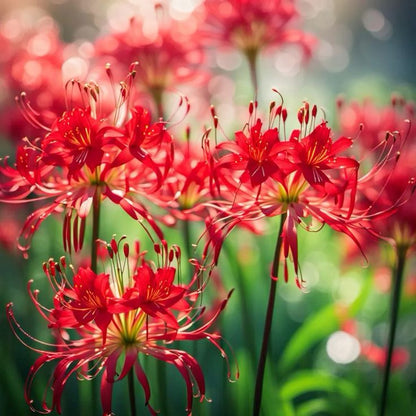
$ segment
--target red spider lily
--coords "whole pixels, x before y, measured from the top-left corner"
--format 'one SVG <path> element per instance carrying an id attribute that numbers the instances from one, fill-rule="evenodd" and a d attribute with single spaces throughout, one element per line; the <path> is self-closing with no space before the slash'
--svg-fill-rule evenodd
<path id="1" fill-rule="evenodd" d="M 137 268 L 133 279 L 135 283 L 134 286 L 127 290 L 123 296 L 124 300 L 122 304 L 131 308 L 140 308 L 150 316 L 163 320 L 167 326 L 176 329 L 178 328 L 178 322 L 170 309 L 185 310 L 190 306 L 183 300 L 186 288 L 173 285 L 173 281 L 177 270 L 173 267 L 168 267 L 158 268 L 155 273 L 148 264 L 144 264 Z"/>
<path id="2" fill-rule="evenodd" d="M 408 103 L 401 97 L 392 97 L 391 105 L 382 107 L 377 107 L 369 98 L 361 103 L 356 101 L 348 102 L 342 99 L 338 100 L 337 105 L 339 125 L 339 129 L 342 134 L 355 138 L 355 140 L 364 157 L 368 156 L 369 151 L 378 147 L 386 139 L 386 132 L 402 132 L 408 129 L 405 120 L 414 118 L 414 107 L 412 103 Z"/>
<path id="3" fill-rule="evenodd" d="M 356 244 L 360 244 L 355 235 L 355 231 L 361 219 L 365 218 L 365 212 L 350 214 L 351 205 L 343 206 L 337 201 L 343 198 L 335 198 L 330 194 L 319 193 L 312 187 L 307 185 L 307 180 L 292 172 L 284 182 L 266 182 L 256 194 L 252 194 L 252 202 L 238 215 L 245 215 L 253 220 L 257 220 L 265 216 L 269 217 L 273 216 L 286 215 L 281 234 L 284 260 L 284 279 L 288 281 L 288 268 L 287 261 L 290 257 L 296 274 L 296 282 L 300 287 L 301 283 L 297 276 L 299 271 L 297 226 L 301 226 L 308 231 L 316 231 L 322 228 L 325 223 L 335 230 L 347 234 Z"/>
<path id="4" fill-rule="evenodd" d="M 20 247 L 24 251 L 28 250 L 31 238 L 44 219 L 53 212 L 65 212 L 63 233 L 64 249 L 71 252 L 72 246 L 77 252 L 82 246 L 86 218 L 94 201 L 99 204 L 106 197 L 119 206 L 135 220 L 145 219 L 161 238 L 161 231 L 143 205 L 135 200 L 135 196 L 148 196 L 156 191 L 162 184 L 173 158 L 171 138 L 162 122 L 152 123 L 148 111 L 138 106 L 130 110 L 132 80 L 134 72 L 133 66 L 125 82 L 121 83 L 120 96 L 117 100 L 113 114 L 99 114 L 100 87 L 91 83 L 83 85 L 73 80 L 68 85 L 69 89 L 78 88 L 84 100 L 88 99 L 89 106 L 76 106 L 62 115 L 52 126 L 46 136 L 31 142 L 26 139 L 23 145 L 19 146 L 14 166 L 10 166 L 6 161 L 0 168 L 0 197 L 2 202 L 15 203 L 44 200 L 48 202 L 31 214 L 27 219 L 22 230 Z M 26 110 L 31 112 L 26 102 Z M 110 78 L 112 73 L 108 67 Z"/>
<path id="5" fill-rule="evenodd" d="M 125 135 L 126 141 L 125 146 L 114 162 L 114 167 L 118 164 L 124 164 L 133 159 L 136 159 L 142 163 L 156 175 L 157 180 L 153 190 L 159 189 L 171 166 L 173 157 L 173 149 L 171 145 L 172 139 L 170 135 L 166 130 L 165 124 L 161 122 L 152 123 L 150 113 L 147 109 L 137 106 L 132 109 L 132 116 L 125 126 Z"/>
<path id="6" fill-rule="evenodd" d="M 171 214 L 163 217 L 165 224 L 169 226 L 175 225 L 177 220 L 201 222 L 205 223 L 206 229 L 206 235 L 208 239 L 222 238 L 220 230 L 213 219 L 218 216 L 218 205 L 210 206 L 213 200 L 218 202 L 216 198 L 233 199 L 233 193 L 222 182 L 226 180 L 217 166 L 210 148 L 209 131 L 205 132 L 202 138 L 201 147 L 196 147 L 190 140 L 190 130 L 187 128 L 186 142 L 175 142 L 175 159 L 169 174 L 156 197 L 163 202 L 158 204 Z M 238 222 L 240 226 L 246 228 L 255 233 L 261 233 L 260 228 L 252 223 L 239 219 Z M 208 247 L 202 255 L 207 262 L 208 254 Z M 214 259 L 219 255 L 219 251 L 213 251 Z"/>
<path id="7" fill-rule="evenodd" d="M 53 308 L 48 309 L 38 302 L 38 291 L 32 291 L 29 284 L 30 296 L 39 313 L 56 332 L 57 344 L 49 344 L 49 350 L 29 346 L 41 355 L 31 367 L 25 388 L 25 397 L 32 410 L 36 410 L 31 396 L 33 383 L 38 372 L 49 362 L 57 362 L 47 389 L 52 388 L 52 404 L 42 401 L 43 412 L 48 413 L 54 410 L 61 414 L 61 399 L 65 385 L 71 375 L 77 373 L 87 379 L 101 375 L 101 401 L 104 415 L 112 414 L 112 394 L 114 383 L 121 380 L 130 372 L 134 373 L 144 391 L 146 405 L 152 415 L 158 414 L 149 403 L 151 395 L 149 382 L 140 362 L 140 357 L 150 356 L 175 366 L 185 380 L 187 392 L 187 414 L 191 415 L 193 395 L 198 394 L 202 402 L 205 392 L 205 384 L 202 370 L 197 361 L 187 352 L 174 348 L 172 342 L 176 340 L 192 340 L 207 339 L 218 348 L 228 362 L 227 355 L 219 344 L 221 337 L 218 332 L 207 332 L 226 305 L 229 296 L 221 303 L 208 320 L 197 324 L 206 313 L 194 304 L 201 291 L 194 292 L 190 288 L 199 270 L 188 285 L 175 285 L 172 281 L 178 277 L 174 262 L 180 261 L 180 250 L 176 247 L 169 248 L 165 242 L 155 247 L 155 252 L 161 259 L 160 266 L 155 266 L 144 258 L 137 244 L 133 260 L 133 270 L 129 270 L 129 246 L 113 239 L 108 246 L 112 266 L 110 274 L 103 273 L 96 276 L 90 269 L 80 269 L 74 276 L 72 285 L 63 260 L 57 263 L 51 260 L 45 265 L 44 269 L 55 292 Z M 16 323 L 11 303 L 7 307 L 9 321 L 16 336 L 27 346 L 26 339 L 37 342 Z"/>
<path id="8" fill-rule="evenodd" d="M 66 57 L 63 43 L 59 38 L 58 28 L 50 17 L 44 16 L 29 24 L 26 18 L 24 22 L 17 19 L 3 21 L 0 27 L 0 39 L 2 54 L 0 61 L 0 72 L 2 76 L 2 85 L 5 99 L 0 105 L 0 129 L 4 136 L 14 141 L 18 141 L 25 136 L 34 137 L 43 132 L 39 124 L 45 125 L 50 125 L 57 116 L 65 110 L 65 104 L 62 100 L 62 90 L 64 82 L 61 69 Z M 19 95 L 23 90 L 33 98 L 33 103 L 38 113 L 38 123 L 34 124 L 22 123 L 22 115 L 15 101 L 15 96 Z M 10 27 L 13 27 L 13 35 L 10 34 Z"/>
<path id="9" fill-rule="evenodd" d="M 73 312 L 74 319 L 77 325 L 85 325 L 94 320 L 97 326 L 103 333 L 104 342 L 108 326 L 111 322 L 112 316 L 108 309 L 109 302 L 113 297 L 108 274 L 95 274 L 90 268 L 80 268 L 77 273 L 73 278 L 73 288 L 69 289 L 61 290 L 57 298 L 61 298 L 61 304 L 69 302 L 70 306 L 62 310 L 69 310 Z M 57 323 L 58 328 L 63 325 L 58 322 Z M 66 326 L 69 326 L 67 321 Z"/>
<path id="10" fill-rule="evenodd" d="M 0 247 L 4 250 L 10 254 L 16 252 L 16 241 L 20 231 L 20 227 L 19 214 L 14 209 L 13 211 L 8 209 L 4 206 L 0 206 Z"/>
<path id="11" fill-rule="evenodd" d="M 352 145 L 352 140 L 346 137 L 342 137 L 334 142 L 331 136 L 331 131 L 324 122 L 313 129 L 311 133 L 300 139 L 300 131 L 295 129 L 290 140 L 293 145 L 293 161 L 297 166 L 299 171 L 310 185 L 319 191 L 330 194 L 335 194 L 339 191 L 339 187 L 333 183 L 334 179 L 327 176 L 324 171 L 332 170 L 334 172 L 337 168 L 346 169 L 350 169 L 356 173 L 358 169 L 358 162 L 350 157 L 342 157 L 337 156 Z"/>
<path id="12" fill-rule="evenodd" d="M 23 144 L 17 148 L 14 167 L 9 166 L 8 161 L 8 157 L 4 157 L 4 162 L 1 168 L 1 197 L 6 199 L 21 199 L 31 194 L 36 187 L 36 184 L 41 182 L 45 176 L 52 171 L 53 167 L 42 164 L 39 149 L 27 142 L 27 144 Z"/>
<path id="13" fill-rule="evenodd" d="M 270 177 L 277 179 L 282 176 L 282 172 L 280 162 L 284 164 L 285 160 L 279 160 L 278 155 L 282 153 L 286 147 L 286 143 L 280 142 L 279 136 L 277 128 L 269 129 L 262 133 L 262 121 L 258 119 L 247 135 L 242 130 L 235 133 L 236 142 L 224 142 L 217 145 L 216 150 L 220 153 L 224 151 L 230 152 L 225 156 L 221 157 L 217 168 L 224 168 L 234 170 L 242 170 L 243 172 L 239 178 L 242 183 L 250 181 L 252 186 L 258 186 Z"/>
<path id="14" fill-rule="evenodd" d="M 354 144 L 361 154 L 373 159 L 374 166 L 358 185 L 359 201 L 367 205 L 369 200 L 377 211 L 387 210 L 392 206 L 396 207 L 395 212 L 391 215 L 382 219 L 375 217 L 365 225 L 374 235 L 387 241 L 393 246 L 408 249 L 416 244 L 416 228 L 414 218 L 416 211 L 416 200 L 413 193 L 416 170 L 414 164 L 416 148 L 413 142 L 414 130 L 414 111 L 412 103 L 406 103 L 403 99 L 393 98 L 391 107 L 377 108 L 368 100 L 361 105 L 357 103 L 340 105 L 340 115 L 341 127 L 348 131 L 361 129 L 360 135 L 354 140 Z M 377 240 L 363 237 L 369 250 L 376 245 Z"/>
<path id="15" fill-rule="evenodd" d="M 208 42 L 237 48 L 249 57 L 254 57 L 262 50 L 269 47 L 273 47 L 288 43 L 296 43 L 302 46 L 306 54 L 310 55 L 314 41 L 311 36 L 291 27 L 291 23 L 298 14 L 293 1 L 289 0 L 277 1 L 265 1 L 261 2 L 250 0 L 222 0 L 218 1 L 208 0 L 203 4 L 206 10 L 208 26 L 205 35 Z"/>
<path id="16" fill-rule="evenodd" d="M 119 206 L 131 217 L 136 220 L 145 219 L 161 238 L 161 231 L 145 208 L 129 196 L 129 194 L 143 195 L 154 186 L 154 183 L 144 176 L 143 165 L 134 160 L 122 167 L 118 165 L 113 166 L 110 159 L 108 162 L 106 156 L 94 174 L 84 169 L 77 174 L 77 178 L 68 179 L 68 170 L 53 171 L 54 176 L 45 179 L 31 188 L 39 197 L 32 199 L 20 199 L 21 195 L 11 195 L 12 186 L 16 182 L 15 177 L 21 182 L 22 178 L 8 166 L 2 169 L 3 176 L 11 171 L 16 174 L 12 180 L 2 186 L 2 202 L 13 203 L 18 203 L 43 200 L 48 201 L 44 206 L 31 213 L 23 226 L 19 248 L 25 252 L 29 249 L 32 236 L 46 218 L 53 213 L 65 212 L 63 231 L 64 249 L 68 251 L 72 248 L 76 251 L 81 250 L 84 237 L 85 221 L 91 209 L 94 199 L 100 201 L 107 198 Z M 27 182 L 23 182 L 21 192 L 29 193 Z M 53 198 L 52 202 L 47 200 Z"/>
<path id="17" fill-rule="evenodd" d="M 270 108 L 270 118 L 268 128 L 262 133 L 263 122 L 258 118 L 256 118 L 257 108 L 257 102 L 251 102 L 249 108 L 249 120 L 246 126 L 248 130 L 247 135 L 243 130 L 235 132 L 235 141 L 227 140 L 218 144 L 214 150 L 214 154 L 217 154 L 217 159 L 215 167 L 222 182 L 226 181 L 228 187 L 232 186 L 226 173 L 222 175 L 222 170 L 227 171 L 243 171 L 239 177 L 235 189 L 239 188 L 239 183 L 244 183 L 249 182 L 252 187 L 260 185 L 270 177 L 276 180 L 283 179 L 286 172 L 290 172 L 293 168 L 291 163 L 285 156 L 286 152 L 289 148 L 290 144 L 281 140 L 278 129 L 271 126 L 277 114 L 280 118 L 282 107 L 278 112 L 273 114 L 274 102 Z"/>
<path id="18" fill-rule="evenodd" d="M 209 143 L 205 134 L 202 139 L 202 146 L 196 146 L 190 140 L 190 132 L 187 128 L 187 137 L 185 142 L 177 140 L 175 143 L 175 157 L 168 175 L 158 193 L 157 197 L 161 202 L 158 204 L 168 211 L 171 215 L 164 217 L 164 222 L 168 225 L 175 225 L 177 220 L 192 221 L 201 221 L 209 215 L 209 211 L 204 203 L 208 202 L 217 195 L 219 191 L 217 182 L 214 174 L 212 170 L 212 157 L 209 147 Z"/>
<path id="19" fill-rule="evenodd" d="M 104 153 L 103 148 L 105 141 L 105 133 L 109 130 L 107 126 L 102 126 L 100 122 L 91 116 L 89 109 L 85 110 L 76 106 L 69 112 L 65 112 L 62 117 L 57 120 L 52 127 L 50 132 L 45 138 L 42 143 L 43 154 L 42 159 L 47 164 L 55 166 L 68 166 L 68 177 L 74 176 L 85 164 L 92 173 L 101 164 Z"/>
<path id="20" fill-rule="evenodd" d="M 387 241 L 394 247 L 407 250 L 416 246 L 416 225 L 414 220 L 416 213 L 416 196 L 414 192 L 414 183 L 416 175 L 416 171 L 414 163 L 414 159 L 416 155 L 416 147 L 407 149 L 400 158 L 396 168 L 392 172 L 386 167 L 380 174 L 377 180 L 367 184 L 373 187 L 372 192 L 378 189 L 383 189 L 375 205 L 380 209 L 400 203 L 393 215 L 390 216 L 381 221 L 377 219 L 372 220 L 369 226 L 376 236 L 380 237 Z M 362 193 L 365 195 L 372 193 L 370 188 L 365 188 Z"/>
<path id="21" fill-rule="evenodd" d="M 356 159 L 346 156 L 345 151 L 352 145 L 352 140 L 345 137 L 333 140 L 331 131 L 324 121 L 316 126 L 315 121 L 317 112 L 316 105 L 310 110 L 306 102 L 298 113 L 300 128 L 293 131 L 288 141 L 283 138 L 280 142 L 277 130 L 270 128 L 277 117 L 279 124 L 286 122 L 287 112 L 280 106 L 276 108 L 273 102 L 270 107 L 270 121 L 265 133 L 259 131 L 263 124 L 259 121 L 254 125 L 250 136 L 238 133 L 235 141 L 226 141 L 218 145 L 214 151 L 217 174 L 233 194 L 230 200 L 225 193 L 223 199 L 212 203 L 221 212 L 214 221 L 219 223 L 211 234 L 211 244 L 218 245 L 213 249 L 217 259 L 224 236 L 241 221 L 253 221 L 265 217 L 285 215 L 281 236 L 284 261 L 284 278 L 288 279 L 287 258 L 292 259 L 296 276 L 299 271 L 298 258 L 297 227 L 299 225 L 310 231 L 320 229 L 325 223 L 335 230 L 347 234 L 359 247 L 359 241 L 356 234 L 367 218 L 386 216 L 397 208 L 397 203 L 379 210 L 374 209 L 370 203 L 360 208 L 357 204 L 358 171 L 360 164 Z M 253 106 L 250 106 L 250 116 L 254 113 Z M 301 281 L 296 277 L 296 282 L 301 286 Z M 261 169 L 266 160 L 266 168 Z M 374 168 L 373 175 L 379 171 Z M 244 169 L 243 173 L 235 173 Z M 253 168 L 254 160 L 257 165 Z M 384 156 L 389 157 L 391 152 Z"/>
<path id="22" fill-rule="evenodd" d="M 196 24 L 193 17 L 189 17 L 190 21 L 184 21 L 178 22 L 170 18 L 162 18 L 158 13 L 159 19 L 149 16 L 136 16 L 131 18 L 127 30 L 116 33 L 112 33 L 95 41 L 95 49 L 97 57 L 102 57 L 107 61 L 116 63 L 136 61 L 140 62 L 137 68 L 138 74 L 137 81 L 140 86 L 151 95 L 158 108 L 160 117 L 163 113 L 163 94 L 167 89 L 176 88 L 180 84 L 206 79 L 206 75 L 197 69 L 205 57 L 195 35 Z M 150 25 L 153 30 L 149 31 Z"/>

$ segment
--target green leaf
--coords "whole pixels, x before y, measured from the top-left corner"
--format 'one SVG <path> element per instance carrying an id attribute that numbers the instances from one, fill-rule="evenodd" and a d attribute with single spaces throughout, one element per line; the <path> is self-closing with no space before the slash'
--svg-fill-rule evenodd
<path id="1" fill-rule="evenodd" d="M 294 406 L 296 416 L 311 416 L 314 414 L 324 414 L 358 416 L 366 416 L 374 413 L 374 408 L 369 401 L 367 396 L 367 392 L 363 392 L 359 385 L 345 379 L 329 373 L 317 370 L 303 370 L 294 374 L 280 389 L 280 399 L 286 403 L 290 403 Z"/>
<path id="2" fill-rule="evenodd" d="M 312 399 L 298 406 L 296 413 L 296 416 L 310 416 L 316 414 L 322 414 L 323 412 L 328 413 L 328 408 L 329 410 L 330 406 L 327 400 L 322 398 L 315 398 L 317 399 Z"/>
<path id="3" fill-rule="evenodd" d="M 301 327 L 297 330 L 288 343 L 282 354 L 278 367 L 278 374 L 280 375 L 290 370 L 309 349 L 338 328 L 340 323 L 339 314 L 336 313 L 336 305 L 328 305 L 307 319 Z"/>
<path id="4" fill-rule="evenodd" d="M 359 295 L 348 308 L 343 313 L 341 305 L 335 304 L 331 304 L 326 306 L 309 317 L 295 333 L 287 344 L 278 363 L 278 371 L 279 375 L 290 371 L 295 364 L 300 360 L 302 356 L 314 346 L 330 334 L 338 329 L 343 319 L 356 315 L 363 305 L 371 290 L 372 286 L 372 280 L 367 272 L 363 278 L 364 280 L 363 287 Z"/>
<path id="5" fill-rule="evenodd" d="M 281 387 L 280 394 L 283 400 L 290 401 L 303 394 L 310 392 L 322 391 L 338 393 L 345 398 L 353 399 L 358 396 L 356 387 L 352 383 L 333 375 L 325 372 L 314 370 L 304 370 L 296 373 Z"/>

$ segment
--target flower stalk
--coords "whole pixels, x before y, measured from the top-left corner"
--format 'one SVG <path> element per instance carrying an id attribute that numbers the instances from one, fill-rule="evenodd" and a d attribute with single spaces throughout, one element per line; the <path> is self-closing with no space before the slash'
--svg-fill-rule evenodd
<path id="1" fill-rule="evenodd" d="M 92 227 L 91 246 L 91 268 L 93 272 L 97 273 L 97 241 L 99 237 L 100 216 L 101 200 L 101 194 L 99 186 L 97 186 L 93 199 Z"/>
<path id="2" fill-rule="evenodd" d="M 167 405 L 168 400 L 167 387 L 168 379 L 167 381 L 166 367 L 164 361 L 156 361 L 157 370 L 156 368 L 157 373 L 159 394 L 160 409 L 162 414 L 168 416 L 169 412 Z"/>
<path id="3" fill-rule="evenodd" d="M 407 247 L 399 247 L 396 248 L 396 265 L 393 271 L 393 290 L 391 294 L 390 315 L 390 323 L 387 345 L 387 353 L 384 370 L 380 407 L 379 416 L 384 416 L 386 411 L 389 381 L 390 377 L 393 351 L 394 347 L 396 330 L 398 319 L 398 314 L 400 303 L 400 297 L 406 259 Z"/>
<path id="4" fill-rule="evenodd" d="M 284 224 L 286 220 L 286 213 L 282 214 L 276 245 L 272 268 L 272 275 L 270 279 L 270 286 L 267 310 L 265 319 L 261 351 L 258 363 L 253 406 L 253 416 L 257 416 L 260 414 L 262 395 L 263 383 L 265 367 L 272 324 L 277 286 L 277 277 L 278 273 L 280 256 L 282 247 L 282 233 Z"/>
<path id="5" fill-rule="evenodd" d="M 249 67 L 251 83 L 252 83 L 254 101 L 257 101 L 258 95 L 258 85 L 257 64 L 257 57 L 258 53 L 256 49 L 252 50 L 248 50 L 246 51 L 246 55 Z"/>

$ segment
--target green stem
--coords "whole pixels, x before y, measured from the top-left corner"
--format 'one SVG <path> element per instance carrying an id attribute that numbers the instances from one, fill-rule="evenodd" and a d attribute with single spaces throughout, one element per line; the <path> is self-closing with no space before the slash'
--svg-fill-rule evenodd
<path id="1" fill-rule="evenodd" d="M 182 230 L 184 242 L 183 247 L 184 245 L 184 251 L 185 257 L 188 261 L 191 257 L 192 250 L 191 235 L 191 222 L 186 219 L 182 220 Z M 199 346 L 197 342 L 192 342 L 192 356 L 196 357 L 198 354 Z M 187 262 L 186 276 L 188 279 L 192 278 L 192 272 L 191 265 Z"/>
<path id="2" fill-rule="evenodd" d="M 100 214 L 101 200 L 101 194 L 100 189 L 98 186 L 93 198 L 93 215 L 92 222 L 93 220 L 92 226 L 91 249 L 91 268 L 94 273 L 97 273 L 97 246 L 96 241 L 99 237 Z"/>
<path id="3" fill-rule="evenodd" d="M 253 416 L 258 416 L 260 413 L 265 366 L 267 356 L 269 340 L 271 331 L 274 308 L 275 302 L 277 282 L 276 278 L 278 274 L 280 256 L 282 245 L 282 240 L 281 236 L 284 223 L 286 219 L 286 214 L 282 214 L 279 230 L 277 238 L 272 269 L 272 276 L 270 279 L 270 286 L 267 310 L 266 313 L 261 351 L 258 363 L 253 406 Z"/>
<path id="4" fill-rule="evenodd" d="M 101 202 L 101 193 L 98 185 L 93 197 L 93 201 L 92 224 L 91 247 L 91 270 L 95 273 L 97 273 L 97 246 L 96 241 L 99 237 L 100 212 Z M 91 413 L 91 409 L 98 410 L 98 402 L 97 397 L 95 393 L 97 390 L 97 379 L 93 378 L 90 383 L 90 387 L 87 392 L 86 387 L 81 387 L 81 394 L 85 403 L 89 402 L 92 406 L 82 407 L 82 411 L 86 415 Z"/>
<path id="5" fill-rule="evenodd" d="M 191 234 L 191 225 L 189 220 L 185 219 L 182 222 L 183 226 L 183 230 L 184 246 L 184 252 L 186 259 L 190 259 L 192 251 Z"/>
<path id="6" fill-rule="evenodd" d="M 167 382 L 166 369 L 165 362 L 163 361 L 158 360 L 156 363 L 157 369 L 158 382 L 159 390 L 159 404 L 162 416 L 163 415 L 168 415 L 167 398 Z"/>
<path id="7" fill-rule="evenodd" d="M 253 89 L 254 95 L 253 93 L 254 101 L 257 101 L 258 97 L 258 85 L 257 64 L 257 54 L 258 56 L 257 50 L 246 50 L 246 55 L 248 62 L 250 74 L 250 77 Z"/>
<path id="8" fill-rule="evenodd" d="M 384 369 L 383 383 L 379 416 L 385 416 L 388 392 L 388 387 L 391 369 L 392 358 L 394 346 L 400 301 L 400 297 L 405 265 L 407 248 L 396 248 L 396 265 L 393 271 L 393 278 L 392 285 L 394 284 L 391 296 L 390 313 L 390 325 L 387 346 L 387 352 L 386 361 Z"/>
<path id="9" fill-rule="evenodd" d="M 136 405 L 134 387 L 134 375 L 133 368 L 129 371 L 128 376 L 128 388 L 129 394 L 130 412 L 131 416 L 136 416 Z"/>
<path id="10" fill-rule="evenodd" d="M 94 391 L 95 379 L 90 382 L 82 380 L 78 384 L 78 388 L 80 403 L 80 416 L 87 416 L 91 414 L 91 408 L 90 404 L 93 404 L 95 409 Z"/>

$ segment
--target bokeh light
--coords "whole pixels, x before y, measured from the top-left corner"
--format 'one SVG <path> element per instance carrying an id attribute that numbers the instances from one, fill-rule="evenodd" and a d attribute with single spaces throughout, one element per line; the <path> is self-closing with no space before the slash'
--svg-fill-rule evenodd
<path id="1" fill-rule="evenodd" d="M 326 350 L 328 355 L 330 359 L 339 364 L 348 364 L 354 361 L 359 357 L 361 348 L 359 342 L 356 338 L 349 334 L 343 331 L 335 331 L 329 338 L 326 344 Z"/>

